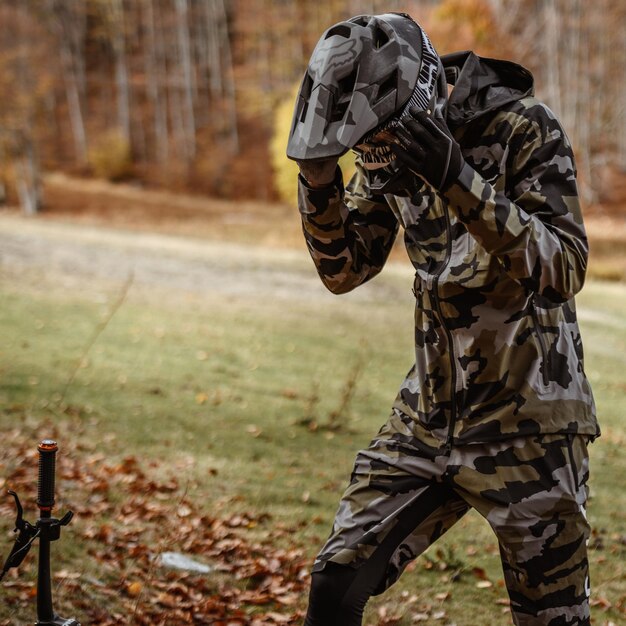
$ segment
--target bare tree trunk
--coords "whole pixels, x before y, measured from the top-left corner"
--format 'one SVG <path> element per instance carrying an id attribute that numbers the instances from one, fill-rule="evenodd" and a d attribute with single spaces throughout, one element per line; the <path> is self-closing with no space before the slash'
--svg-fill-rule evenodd
<path id="1" fill-rule="evenodd" d="M 581 185 L 581 195 L 583 200 L 587 203 L 592 202 L 595 196 L 593 188 L 593 183 L 591 165 L 591 143 L 592 103 L 591 91 L 590 87 L 586 87 L 580 95 L 582 112 L 579 123 L 576 129 L 576 145 L 580 157 L 580 168 L 583 180 L 583 185 Z M 590 40 L 583 45 L 583 62 L 587 67 L 590 58 L 589 49 Z"/>
<path id="2" fill-rule="evenodd" d="M 197 109 L 199 100 L 199 96 L 202 89 L 206 94 L 206 74 L 203 70 L 207 54 L 202 52 L 206 46 L 207 40 L 206 25 L 203 21 L 201 11 L 202 3 L 197 3 L 192 0 L 190 5 L 187 23 L 188 25 L 190 56 L 190 62 L 192 70 L 192 97 L 195 109 Z"/>
<path id="3" fill-rule="evenodd" d="M 559 48 L 559 17 L 557 13 L 556 0 L 545 0 L 544 9 L 544 16 L 546 51 L 546 59 L 545 57 L 547 80 L 547 92 L 549 101 L 552 108 L 560 115 L 562 110 L 560 94 Z"/>
<path id="4" fill-rule="evenodd" d="M 111 13 L 111 23 L 112 31 L 111 42 L 114 55 L 115 73 L 115 79 L 117 94 L 118 127 L 126 141 L 131 145 L 130 104 L 130 95 L 126 53 L 125 16 L 123 0 L 109 0 L 109 6 Z"/>
<path id="5" fill-rule="evenodd" d="M 215 81 L 214 67 L 216 55 L 219 62 L 219 46 L 216 41 L 217 25 L 213 17 L 213 0 L 208 0 L 197 5 L 192 17 L 190 30 L 191 34 L 193 66 L 195 67 L 195 82 L 194 103 L 196 115 L 196 125 L 198 129 L 202 128 L 210 124 L 212 119 L 211 111 L 215 97 Z M 218 76 L 221 75 L 221 69 L 217 67 Z M 219 90 L 217 97 L 221 95 Z"/>
<path id="6" fill-rule="evenodd" d="M 33 215 L 37 213 L 40 207 L 40 173 L 35 141 L 36 100 L 31 99 L 36 84 L 35 71 L 32 65 L 29 53 L 22 45 L 22 50 L 15 60 L 16 66 L 16 80 L 13 86 L 22 96 L 20 110 L 15 112 L 16 129 L 12 132 L 13 140 L 14 169 L 16 176 L 16 184 L 18 195 L 23 212 L 28 215 Z M 19 10 L 17 14 L 17 21 L 16 26 L 18 43 L 23 41 L 28 31 L 28 16 L 26 10 Z"/>
<path id="7" fill-rule="evenodd" d="M 76 156 L 77 160 L 81 163 L 85 163 L 87 156 L 87 143 L 84 119 L 78 87 L 76 79 L 70 67 L 69 53 L 65 45 L 61 45 L 61 56 L 63 60 L 64 71 L 63 76 L 68 104 L 68 109 L 73 136 Z"/>
<path id="8" fill-rule="evenodd" d="M 177 162 L 182 162 L 188 166 L 188 158 L 186 146 L 185 128 L 180 91 L 180 53 L 177 48 L 178 44 L 177 32 L 172 32 L 171 23 L 168 19 L 169 15 L 167 7 L 157 12 L 161 26 L 160 30 L 161 36 L 156 39 L 161 42 L 162 62 L 162 67 L 165 72 L 164 83 L 166 87 L 167 99 L 168 121 Z M 156 6 L 159 7 L 158 0 Z"/>
<path id="9" fill-rule="evenodd" d="M 4 142 L 3 138 L 0 134 L 0 206 L 5 205 L 7 198 L 7 189 L 5 175 L 6 169 L 7 171 L 8 159 L 6 158 Z"/>
<path id="10" fill-rule="evenodd" d="M 607 72 L 606 80 L 607 84 L 613 86 L 611 114 L 615 136 L 617 164 L 622 173 L 626 173 L 626 35 L 626 7 L 621 3 L 609 17 L 615 21 L 612 25 L 612 33 L 617 42 L 613 41 L 612 60 L 611 66 Z"/>
<path id="11" fill-rule="evenodd" d="M 260 82 L 263 94 L 267 94 L 271 93 L 273 81 L 273 70 L 271 60 L 269 35 L 271 31 L 265 26 L 259 29 L 258 34 L 258 58 L 256 62 L 260 75 Z M 268 10 L 268 5 L 271 6 L 272 0 L 261 0 L 261 14 L 264 19 L 267 14 Z M 263 100 L 266 101 L 265 97 Z"/>
<path id="12" fill-rule="evenodd" d="M 189 165 L 195 157 L 196 149 L 196 130 L 193 100 L 193 77 L 191 63 L 188 16 L 188 5 L 187 0 L 175 0 L 177 20 L 178 50 L 183 92 L 184 113 L 182 117 L 185 158 Z"/>
<path id="13" fill-rule="evenodd" d="M 220 8 L 216 0 L 210 0 L 204 4 L 207 29 L 207 47 L 210 91 L 213 97 L 220 97 L 224 94 L 224 89 L 222 73 L 222 60 L 220 50 L 220 45 L 221 41 L 220 30 L 221 20 L 224 19 L 224 15 L 220 13 Z"/>
<path id="14" fill-rule="evenodd" d="M 40 210 L 40 172 L 33 140 L 29 133 L 19 132 L 16 138 L 16 147 L 17 157 L 14 163 L 16 174 L 16 185 L 22 211 L 27 215 L 34 215 Z"/>
<path id="15" fill-rule="evenodd" d="M 148 98 L 151 103 L 153 116 L 156 151 L 156 158 L 159 163 L 166 163 L 168 156 L 168 142 L 167 119 L 166 100 L 160 85 L 162 78 L 161 61 L 162 57 L 157 41 L 162 42 L 162 35 L 160 30 L 157 37 L 153 0 L 144 0 L 145 27 L 147 35 L 144 53 L 147 81 L 147 88 Z"/>
<path id="16" fill-rule="evenodd" d="M 161 137 L 160 150 L 162 157 L 162 162 L 167 162 L 169 158 L 169 150 L 170 132 L 168 126 L 168 112 L 167 83 L 168 79 L 167 54 L 165 46 L 165 39 L 160 6 L 159 4 L 160 0 L 155 0 L 155 30 L 157 34 L 155 45 L 156 62 L 157 66 L 156 75 L 158 83 L 160 86 L 160 105 L 158 121 L 159 131 Z"/>
<path id="17" fill-rule="evenodd" d="M 188 164 L 188 158 L 185 133 L 185 126 L 183 116 L 179 90 L 176 86 L 169 88 L 169 108 L 171 116 L 173 132 L 176 147 L 176 151 L 181 160 Z"/>
<path id="18" fill-rule="evenodd" d="M 228 24 L 228 17 L 224 0 L 215 0 L 217 8 L 217 14 L 221 32 L 220 43 L 223 64 L 226 69 L 224 82 L 227 100 L 227 106 L 230 117 L 230 135 L 231 149 L 234 154 L 239 153 L 239 142 L 237 108 L 236 87 L 233 62 Z"/>
<path id="19" fill-rule="evenodd" d="M 566 9 L 561 7 L 561 20 L 565 22 L 565 28 L 563 29 L 561 45 L 565 47 L 565 52 L 559 60 L 563 67 L 563 72 L 559 74 L 563 78 L 560 91 L 561 105 L 560 115 L 565 126 L 578 140 L 578 116 L 580 105 L 579 77 L 581 48 L 580 44 L 581 36 L 581 7 L 580 0 L 571 0 Z M 587 41 L 582 45 L 587 46 L 592 43 L 589 39 L 589 33 L 587 33 Z M 582 87 L 586 90 L 590 89 L 589 81 Z M 555 34 L 555 45 L 559 43 Z M 588 146 L 584 148 L 588 151 Z"/>
<path id="20" fill-rule="evenodd" d="M 87 141 L 83 111 L 83 100 L 85 92 L 84 46 L 86 14 L 80 8 L 77 16 L 71 12 L 69 6 L 65 6 L 60 0 L 47 0 L 47 9 L 51 19 L 51 23 L 58 43 L 69 114 L 76 158 L 78 162 L 85 163 L 87 156 Z"/>

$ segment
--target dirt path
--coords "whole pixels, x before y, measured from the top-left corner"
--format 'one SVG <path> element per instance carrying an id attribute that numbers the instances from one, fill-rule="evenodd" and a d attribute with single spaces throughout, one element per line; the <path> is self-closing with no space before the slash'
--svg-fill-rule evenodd
<path id="1" fill-rule="evenodd" d="M 54 219 L 26 218 L 14 213 L 0 211 L 0 279 L 39 289 L 114 291 L 133 275 L 133 292 L 141 290 L 157 298 L 186 293 L 211 300 L 216 298 L 233 297 L 260 303 L 277 299 L 291 301 L 364 302 L 411 301 L 412 272 L 408 262 L 389 262 L 380 276 L 361 288 L 338 298 L 324 288 L 305 249 L 277 249 L 263 245 L 221 242 L 178 235 L 168 235 L 58 221 Z M 579 318 L 584 321 L 601 322 L 620 329 L 626 324 L 625 320 L 603 312 L 601 304 L 592 308 L 578 305 Z M 612 288 L 622 293 L 626 285 L 613 283 Z"/>
<path id="2" fill-rule="evenodd" d="M 273 249 L 268 247 L 201 240 L 180 236 L 144 233 L 60 222 L 0 213 L 0 277 L 18 279 L 22 276 L 40 275 L 44 280 L 61 280 L 69 287 L 81 288 L 94 282 L 123 283 L 132 273 L 134 286 L 152 286 L 213 296 L 217 294 L 256 298 L 306 299 L 335 298 L 321 284 L 303 244 L 302 250 Z M 350 299 L 369 300 L 406 295 L 410 290 L 410 270 L 406 265 L 392 264 L 385 272 L 386 276 L 346 296 Z"/>

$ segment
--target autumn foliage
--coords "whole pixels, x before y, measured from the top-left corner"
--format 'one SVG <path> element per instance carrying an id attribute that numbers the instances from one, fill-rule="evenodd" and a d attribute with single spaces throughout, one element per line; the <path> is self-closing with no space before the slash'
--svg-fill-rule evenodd
<path id="1" fill-rule="evenodd" d="M 272 2 L 265 0 L 88 0 L 80 3 L 61 0 L 28 0 L 0 4 L 0 88 L 0 202 L 7 191 L 11 200 L 18 200 L 29 210 L 37 210 L 41 201 L 39 171 L 53 169 L 113 179 L 127 178 L 172 189 L 188 189 L 221 197 L 274 199 L 279 195 L 293 201 L 293 183 L 287 180 L 294 167 L 284 163 L 284 118 L 288 119 L 294 92 L 318 37 L 330 24 L 359 13 L 408 12 L 426 27 L 440 53 L 469 47 L 484 55 L 511 58 L 529 67 L 537 75 L 538 93 L 559 115 L 579 155 L 580 178 L 588 198 L 608 193 L 602 177 L 605 169 L 626 168 L 626 126 L 623 122 L 626 10 L 622 3 L 600 0 L 594 3 L 522 0 L 345 1 L 335 0 Z"/>
<path id="2" fill-rule="evenodd" d="M 308 585 L 308 563 L 300 549 L 282 549 L 275 547 L 281 537 L 289 537 L 290 529 L 271 521 L 272 532 L 260 532 L 271 523 L 267 515 L 243 514 L 220 515 L 210 493 L 199 503 L 186 496 L 187 485 L 175 476 L 164 476 L 156 460 L 147 468 L 133 455 L 110 462 L 95 444 L 77 443 L 67 428 L 55 434 L 60 443 L 57 468 L 58 511 L 73 510 L 77 516 L 65 530 L 61 541 L 52 545 L 55 607 L 60 614 L 75 614 L 83 624 L 107 626 L 133 624 L 149 626 L 187 624 L 246 626 L 298 623 L 302 616 L 294 606 Z M 25 517 L 34 517 L 38 433 L 51 431 L 49 425 L 31 429 L 17 428 L 4 432 L 0 485 L 18 492 L 26 508 Z M 4 600 L 20 616 L 34 616 L 36 583 L 29 574 L 36 572 L 36 555 L 34 549 L 17 573 L 14 569 L 2 583 Z M 211 574 L 193 574 L 160 567 L 159 556 L 166 551 L 180 551 L 212 567 Z M 58 566 L 67 548 L 84 554 L 83 559 L 73 560 L 71 569 Z M 11 498 L 0 499 L 0 517 L 7 520 L 15 516 Z M 11 543 L 2 542 L 2 552 L 7 556 Z M 63 449 L 63 441 L 72 441 L 73 450 Z M 254 534 L 263 538 L 256 540 L 249 538 Z"/>

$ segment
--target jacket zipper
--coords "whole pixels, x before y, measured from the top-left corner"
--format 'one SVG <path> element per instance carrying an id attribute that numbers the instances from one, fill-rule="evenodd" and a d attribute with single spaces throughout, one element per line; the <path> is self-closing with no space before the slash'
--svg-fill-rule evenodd
<path id="1" fill-rule="evenodd" d="M 544 386 L 548 386 L 549 382 L 547 369 L 548 365 L 548 354 L 543 335 L 542 335 L 536 310 L 534 298 L 533 297 L 532 302 L 531 314 L 533 321 L 534 327 L 540 347 L 543 361 L 542 366 L 542 377 Z"/>
<path id="2" fill-rule="evenodd" d="M 443 261 L 434 275 L 432 290 L 434 301 L 440 320 L 448 341 L 451 370 L 451 400 L 450 409 L 451 413 L 450 422 L 448 433 L 446 440 L 446 450 L 451 450 L 454 433 L 454 429 L 457 417 L 456 400 L 456 361 L 454 349 L 452 333 L 445 323 L 445 318 L 442 311 L 438 291 L 439 279 L 444 270 L 449 263 L 451 258 L 452 249 L 451 226 L 447 203 L 443 200 L 446 231 L 446 254 Z"/>

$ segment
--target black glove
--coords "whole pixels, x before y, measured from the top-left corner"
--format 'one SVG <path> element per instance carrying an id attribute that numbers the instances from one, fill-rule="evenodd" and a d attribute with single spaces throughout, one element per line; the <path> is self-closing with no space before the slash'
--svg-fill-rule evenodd
<path id="1" fill-rule="evenodd" d="M 316 160 L 297 161 L 302 176 L 311 188 L 318 188 L 330 186 L 334 182 L 335 178 L 338 160 L 337 158 L 327 158 L 329 159 Z"/>
<path id="2" fill-rule="evenodd" d="M 397 138 L 399 143 L 392 143 L 390 147 L 399 161 L 437 190 L 444 191 L 457 179 L 463 166 L 464 161 L 459 144 L 454 139 L 443 118 L 439 117 L 433 117 L 425 111 L 412 107 L 409 111 L 413 119 L 402 121 L 401 126 L 397 127 L 393 131 Z"/>

